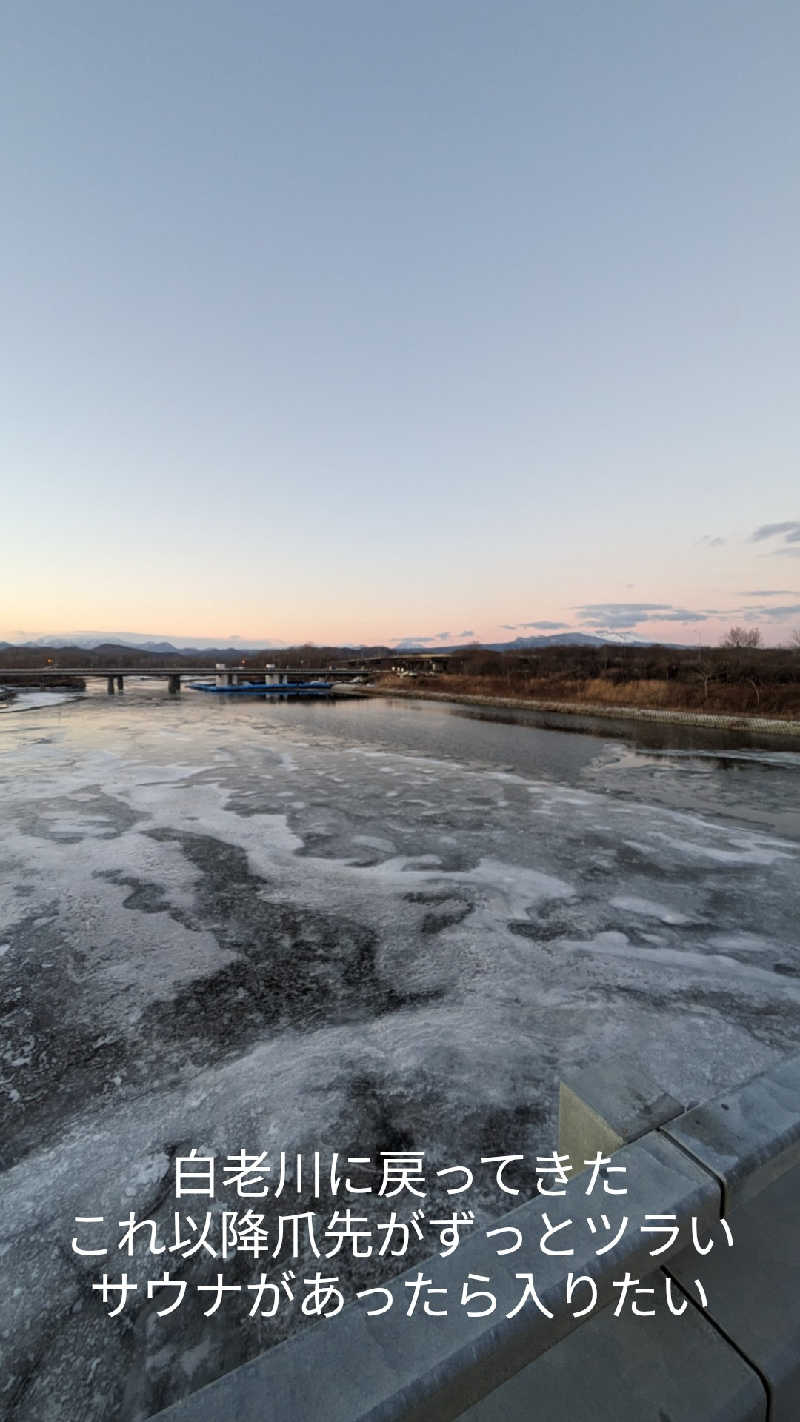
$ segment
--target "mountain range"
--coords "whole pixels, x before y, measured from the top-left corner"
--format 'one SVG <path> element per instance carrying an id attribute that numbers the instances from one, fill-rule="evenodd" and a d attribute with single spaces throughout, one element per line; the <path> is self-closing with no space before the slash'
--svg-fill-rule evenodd
<path id="1" fill-rule="evenodd" d="M 249 650 L 280 650 L 290 645 L 281 641 L 266 639 L 253 641 L 235 638 L 223 646 L 207 638 L 187 638 L 177 642 L 135 634 L 66 633 L 59 635 L 48 635 L 22 643 L 0 642 L 0 649 L 18 648 L 22 649 L 75 647 L 90 650 L 110 646 L 160 654 L 189 655 L 201 651 L 238 655 Z M 621 636 L 604 637 L 576 631 L 516 638 L 510 641 L 479 644 L 487 649 L 503 652 L 550 646 L 581 645 L 585 646 L 624 645 L 642 646 L 649 643 Z M 404 653 L 428 651 L 435 654 L 463 650 L 466 644 L 427 646 L 404 641 L 388 649 Z M 363 650 L 363 644 L 348 644 L 355 652 Z"/>

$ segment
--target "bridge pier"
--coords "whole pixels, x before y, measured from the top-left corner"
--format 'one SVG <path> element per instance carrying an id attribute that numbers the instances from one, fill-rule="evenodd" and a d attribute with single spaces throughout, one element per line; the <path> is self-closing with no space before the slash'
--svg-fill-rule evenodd
<path id="1" fill-rule="evenodd" d="M 171 674 L 168 680 L 168 689 L 170 694 L 175 694 L 180 692 L 181 688 L 181 675 Z"/>
<path id="2" fill-rule="evenodd" d="M 124 689 L 124 679 L 122 675 L 118 675 L 116 678 L 116 685 L 117 691 L 122 692 Z"/>
<path id="3" fill-rule="evenodd" d="M 115 690 L 114 683 L 114 676 L 107 676 L 107 692 L 109 695 L 113 695 Z"/>

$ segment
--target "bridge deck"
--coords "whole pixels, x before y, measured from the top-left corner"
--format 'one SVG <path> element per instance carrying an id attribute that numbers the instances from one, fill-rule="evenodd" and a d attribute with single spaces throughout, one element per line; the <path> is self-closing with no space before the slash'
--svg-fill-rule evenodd
<path id="1" fill-rule="evenodd" d="M 246 676 L 256 674 L 262 677 L 266 669 L 273 675 L 300 677 L 307 680 L 319 678 L 344 677 L 350 678 L 359 675 L 359 668 L 301 668 L 228 665 L 223 668 L 212 666 L 92 666 L 88 667 L 76 666 L 10 668 L 0 667 L 0 683 L 18 676 L 35 678 L 74 676 L 85 678 L 94 677 L 189 677 L 193 678 L 214 677 L 219 674 Z"/>

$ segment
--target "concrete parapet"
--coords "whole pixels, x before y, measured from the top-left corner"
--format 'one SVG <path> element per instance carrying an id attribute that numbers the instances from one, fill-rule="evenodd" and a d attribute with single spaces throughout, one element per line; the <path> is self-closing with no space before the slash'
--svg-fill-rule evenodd
<path id="1" fill-rule="evenodd" d="M 670 1262 L 669 1273 L 688 1288 L 699 1271 L 709 1298 L 707 1317 L 760 1374 L 769 1398 L 769 1422 L 797 1422 L 800 1412 L 800 1172 L 797 1167 L 779 1177 L 748 1203 L 735 1205 L 728 1216 L 734 1239 L 731 1249 L 719 1243 L 701 1261 L 691 1249 Z"/>
<path id="2" fill-rule="evenodd" d="M 787 1171 L 800 1164 L 800 1060 L 799 1056 L 790 1058 L 732 1091 L 687 1112 L 664 1127 L 665 1133 L 721 1181 L 725 1208 L 752 1198 Z"/>
<path id="3" fill-rule="evenodd" d="M 164 1422 L 203 1422 L 235 1416 L 238 1422 L 276 1422 L 291 1418 L 322 1422 L 450 1422 L 581 1324 L 564 1310 L 565 1260 L 549 1254 L 537 1255 L 536 1291 L 540 1300 L 555 1316 L 550 1320 L 533 1308 L 506 1317 L 520 1301 L 519 1264 L 513 1255 L 501 1257 L 484 1235 L 476 1232 L 447 1257 L 436 1256 L 425 1265 L 433 1287 L 448 1289 L 448 1297 L 458 1298 L 467 1274 L 489 1277 L 498 1308 L 487 1317 L 470 1318 L 463 1312 L 432 1320 L 420 1312 L 409 1318 L 396 1310 L 368 1318 L 362 1305 L 353 1305 L 304 1334 L 288 1341 L 162 1414 Z M 687 1223 L 692 1215 L 710 1227 L 719 1217 L 720 1192 L 717 1183 L 677 1147 L 654 1132 L 619 1151 L 615 1162 L 625 1167 L 628 1186 L 624 1212 L 635 1222 L 659 1206 Z M 502 1218 L 502 1223 L 516 1226 L 525 1238 L 541 1237 L 544 1212 L 551 1222 L 580 1219 L 583 1207 L 584 1228 L 574 1236 L 575 1251 L 568 1268 L 595 1279 L 600 1308 L 614 1298 L 612 1280 L 629 1269 L 634 1275 L 654 1269 L 647 1235 L 633 1227 L 598 1260 L 596 1239 L 585 1226 L 586 1204 L 584 1181 L 571 1180 L 562 1197 L 536 1197 Z M 416 1269 L 389 1284 L 398 1299 L 408 1297 L 403 1285 L 417 1273 Z"/>
<path id="4" fill-rule="evenodd" d="M 371 1318 L 359 1303 L 278 1346 L 159 1415 L 166 1422 L 413 1422 L 556 1422 L 766 1422 L 800 1418 L 800 1058 L 795 1056 L 708 1104 L 685 1111 L 634 1063 L 601 1065 L 562 1083 L 559 1148 L 579 1162 L 602 1151 L 626 1168 L 624 1212 L 631 1227 L 599 1256 L 596 1237 L 581 1228 L 587 1213 L 585 1180 L 573 1176 L 561 1196 L 536 1196 L 495 1223 L 519 1229 L 524 1240 L 541 1238 L 545 1211 L 551 1227 L 569 1219 L 571 1256 L 536 1254 L 537 1297 L 554 1315 L 551 1320 L 535 1309 L 513 1312 L 520 1299 L 519 1271 L 532 1265 L 498 1253 L 480 1230 L 465 1238 L 454 1253 L 426 1261 L 424 1277 L 453 1297 L 469 1274 L 489 1279 L 498 1307 L 488 1316 L 470 1318 L 463 1310 L 437 1319 L 396 1309 Z M 637 1281 L 669 1275 L 687 1308 L 680 1318 L 613 1316 L 614 1282 L 628 1271 Z M 597 1310 L 578 1321 L 563 1308 L 566 1273 L 589 1276 L 597 1286 Z M 691 1219 L 708 1239 L 723 1212 L 723 1197 L 734 1233 L 734 1248 L 719 1243 L 704 1257 L 684 1246 Z M 681 1227 L 673 1245 L 652 1256 L 652 1236 L 640 1228 L 646 1215 L 667 1217 Z M 386 1284 L 399 1300 L 416 1269 Z M 702 1310 L 694 1282 L 701 1273 L 709 1300 Z"/>
<path id="5" fill-rule="evenodd" d="M 683 1113 L 683 1105 L 663 1090 L 637 1060 L 615 1058 L 561 1079 L 559 1092 L 559 1150 L 574 1162 L 587 1160 L 597 1152 L 610 1153 Z"/>
<path id="6" fill-rule="evenodd" d="M 759 1377 L 690 1301 L 681 1317 L 634 1318 L 626 1314 L 616 1318 L 611 1307 L 586 1319 L 584 1325 L 463 1414 L 458 1422 L 668 1422 L 767 1422 L 767 1395 Z"/>

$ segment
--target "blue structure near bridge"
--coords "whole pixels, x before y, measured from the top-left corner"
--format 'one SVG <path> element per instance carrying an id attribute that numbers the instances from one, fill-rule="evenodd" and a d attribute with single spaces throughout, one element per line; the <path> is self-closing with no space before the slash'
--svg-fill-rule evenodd
<path id="1" fill-rule="evenodd" d="M 318 681 L 299 683 L 284 682 L 263 682 L 255 683 L 247 682 L 232 684 L 220 684 L 197 682 L 188 683 L 192 689 L 214 694 L 233 695 L 309 696 L 314 697 L 331 695 L 332 682 Z"/>

